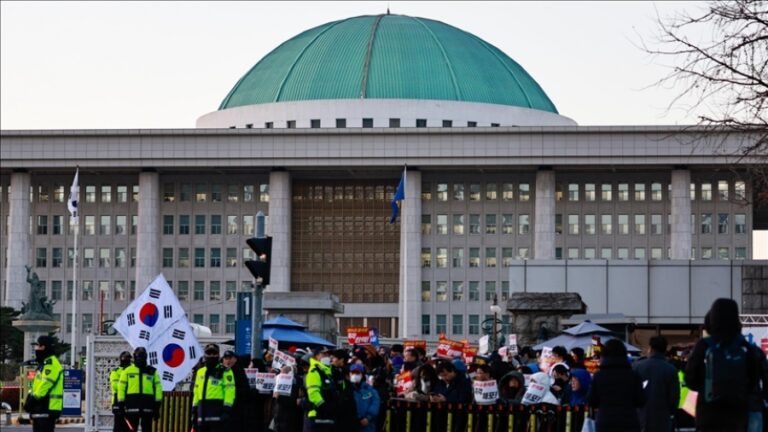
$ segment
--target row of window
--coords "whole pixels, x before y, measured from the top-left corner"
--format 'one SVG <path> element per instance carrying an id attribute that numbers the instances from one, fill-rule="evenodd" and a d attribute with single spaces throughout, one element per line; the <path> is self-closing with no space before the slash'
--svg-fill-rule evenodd
<path id="1" fill-rule="evenodd" d="M 138 202 L 139 192 L 139 185 L 102 185 L 98 186 L 92 185 L 86 185 L 80 189 L 84 194 L 79 202 L 84 203 L 96 203 L 98 196 L 99 202 L 106 203 L 121 203 Z M 35 195 L 38 203 L 66 203 L 69 197 L 69 189 L 63 185 L 55 185 L 51 186 L 42 184 L 35 186 L 30 186 L 29 196 L 31 202 L 35 202 Z M 11 191 L 10 186 L 7 186 L 6 198 L 10 199 Z M 0 186 L 0 194 L 4 188 Z"/>
<path id="2" fill-rule="evenodd" d="M 220 321 L 220 314 L 208 314 L 208 323 L 204 321 L 205 314 L 191 314 L 192 322 L 209 327 L 213 334 L 222 334 L 222 330 L 227 334 L 235 334 L 235 314 L 225 314 L 225 327 L 222 329 Z M 81 317 L 79 331 L 83 334 L 90 334 L 96 330 L 94 327 L 94 314 L 90 313 L 79 314 Z M 67 312 L 65 327 L 67 333 L 71 334 L 72 330 L 72 314 Z M 54 314 L 54 320 L 61 322 L 61 314 Z M 113 319 L 116 320 L 120 314 L 114 314 Z"/>
<path id="3" fill-rule="evenodd" d="M 600 259 L 613 259 L 625 260 L 630 259 L 630 250 L 634 253 L 631 259 L 647 259 L 658 260 L 663 259 L 662 253 L 664 249 L 657 247 L 650 248 L 650 258 L 646 253 L 647 248 L 641 247 L 636 247 L 632 249 L 622 247 L 616 248 L 616 254 L 614 259 L 613 250 L 611 247 L 600 248 Z M 717 259 L 735 259 L 742 260 L 747 258 L 747 247 L 733 247 L 733 256 L 731 256 L 731 248 L 727 246 L 720 246 L 718 247 L 702 247 L 701 250 L 700 258 L 704 260 Z M 580 249 L 571 247 L 566 249 L 567 259 L 596 259 L 597 248 L 589 247 Z M 563 259 L 563 248 L 557 247 L 555 250 L 555 259 Z M 691 248 L 691 259 L 697 259 L 696 248 Z M 671 256 L 671 251 L 668 247 L 665 254 L 668 260 Z"/>
<path id="4" fill-rule="evenodd" d="M 239 216 L 235 215 L 226 215 L 226 235 L 233 235 L 241 234 L 246 235 L 254 235 L 255 215 L 249 215 Z M 222 215 L 201 215 L 199 214 L 194 216 L 194 234 L 198 235 L 202 235 L 206 234 L 207 221 L 210 221 L 208 232 L 213 235 L 218 235 L 222 234 Z M 178 235 L 187 235 L 191 233 L 190 229 L 191 215 L 178 215 Z M 176 219 L 174 215 L 163 215 L 163 235 L 172 235 L 176 233 L 174 223 Z M 265 216 L 265 226 L 268 222 L 268 216 Z M 242 231 L 240 228 L 240 220 L 242 220 Z"/>
<path id="5" fill-rule="evenodd" d="M 321 119 L 310 119 L 310 128 L 332 127 L 339 128 L 347 128 L 347 118 L 336 118 L 332 126 L 326 125 L 322 125 Z M 388 128 L 401 128 L 401 118 L 388 118 Z M 362 128 L 374 128 L 374 118 L 362 118 Z M 431 125 L 431 127 L 453 127 L 454 123 L 453 120 L 442 120 L 440 125 Z M 416 119 L 415 127 L 420 128 L 426 128 L 428 124 L 427 119 Z M 295 129 L 297 126 L 297 120 L 286 120 L 286 129 Z M 264 129 L 274 129 L 274 122 L 270 121 L 264 123 Z M 466 127 L 477 127 L 478 123 L 475 121 L 466 121 Z M 245 128 L 250 129 L 254 127 L 254 123 L 246 123 Z M 501 123 L 491 123 L 490 127 L 499 127 Z M 231 130 L 237 126 L 230 126 Z M 384 127 L 380 125 L 376 127 Z"/>
<path id="6" fill-rule="evenodd" d="M 481 297 L 479 281 L 470 281 L 466 283 L 463 281 L 453 281 L 450 293 L 450 299 L 453 301 L 462 301 L 479 302 Z M 448 281 L 435 281 L 435 300 L 438 302 L 444 302 L 449 300 Z M 486 302 L 491 302 L 497 294 L 497 281 L 486 281 L 484 287 L 484 298 Z M 421 292 L 421 296 L 422 302 L 430 302 L 432 299 L 432 283 L 429 281 L 422 281 Z M 508 300 L 509 288 L 509 281 L 501 281 L 501 300 L 504 301 Z"/>
<path id="7" fill-rule="evenodd" d="M 494 319 L 499 319 L 500 323 L 498 328 L 503 336 L 510 333 L 510 316 L 506 314 L 496 318 L 492 315 L 485 314 L 483 323 L 480 320 L 481 316 L 476 314 L 471 314 L 467 316 L 467 322 L 468 326 L 465 328 L 464 314 L 451 314 L 451 336 L 480 335 L 482 330 L 485 334 L 491 327 Z M 447 314 L 435 314 L 435 323 L 434 334 L 439 335 L 444 334 L 448 334 Z M 422 315 L 421 326 L 421 331 L 423 335 L 432 335 L 431 315 Z"/>
<path id="8" fill-rule="evenodd" d="M 183 183 L 177 186 L 175 183 L 164 183 L 162 193 L 164 202 L 207 202 L 228 202 L 232 203 L 257 201 L 262 202 L 269 202 L 269 185 L 265 183 L 254 185 L 249 184 L 245 185 L 233 184 L 224 185 L 220 184 L 207 184 L 203 183 L 193 184 Z"/>
<path id="9" fill-rule="evenodd" d="M 497 234 L 499 230 L 499 218 L 501 223 L 499 231 L 503 234 L 514 234 L 525 235 L 530 233 L 530 214 L 519 214 L 516 222 L 513 214 L 492 214 L 485 214 L 483 226 L 481 223 L 481 214 L 452 214 L 451 219 L 450 232 L 455 235 L 474 234 Z M 597 214 L 567 214 L 568 231 L 569 235 L 597 235 Z M 659 235 L 663 233 L 663 214 L 651 214 L 649 219 L 646 214 L 633 214 L 632 221 L 635 236 L 648 234 Z M 432 229 L 432 215 L 422 215 L 421 232 L 424 235 L 434 234 L 445 235 L 449 234 L 449 214 L 438 214 L 434 217 L 436 222 L 434 233 Z M 626 235 L 630 234 L 630 214 L 617 214 L 615 234 Z M 600 234 L 614 235 L 614 214 L 601 214 L 600 219 Z M 728 213 L 717 213 L 717 234 L 728 234 L 732 216 Z M 713 213 L 701 213 L 699 232 L 703 234 L 713 234 Z M 746 214 L 741 213 L 733 215 L 733 233 L 738 234 L 746 234 Z M 563 234 L 563 214 L 555 214 L 555 234 Z M 691 225 L 696 233 L 696 215 L 691 213 Z M 667 232 L 671 232 L 671 217 L 667 214 Z M 648 219 L 650 223 L 650 232 L 646 228 Z"/>
<path id="10" fill-rule="evenodd" d="M 236 301 L 237 281 L 224 281 L 223 286 L 221 281 L 193 281 L 190 289 L 190 281 L 178 281 L 174 289 L 179 301 Z M 136 290 L 135 281 L 130 281 L 126 289 L 126 282 L 121 280 L 112 281 L 104 280 L 99 281 L 83 280 L 80 283 L 80 290 L 78 294 L 78 300 L 87 301 L 104 299 L 105 300 L 117 300 L 122 301 L 134 299 Z M 49 293 L 46 288 L 47 283 L 43 279 L 41 283 L 46 293 L 51 300 L 59 301 L 63 299 L 63 280 L 52 280 Z M 67 288 L 66 297 L 67 301 L 72 301 L 72 281 L 70 280 L 65 282 Z M 251 290 L 251 282 L 243 281 L 240 288 Z M 168 281 L 172 287 L 174 281 Z"/>

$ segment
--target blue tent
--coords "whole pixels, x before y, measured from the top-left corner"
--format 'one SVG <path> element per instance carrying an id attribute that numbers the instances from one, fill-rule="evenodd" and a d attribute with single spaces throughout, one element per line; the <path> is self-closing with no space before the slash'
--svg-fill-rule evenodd
<path id="1" fill-rule="evenodd" d="M 306 331 L 306 326 L 284 317 L 282 314 L 273 319 L 263 323 L 262 330 L 262 341 L 267 341 L 270 337 L 278 341 L 279 343 L 300 345 L 300 347 L 307 346 L 325 346 L 334 347 L 335 344 Z"/>

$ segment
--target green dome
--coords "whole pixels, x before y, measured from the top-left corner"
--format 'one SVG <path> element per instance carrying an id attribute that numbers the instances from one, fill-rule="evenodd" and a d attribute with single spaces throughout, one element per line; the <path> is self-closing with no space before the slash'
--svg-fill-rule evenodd
<path id="1" fill-rule="evenodd" d="M 517 63 L 494 46 L 471 34 L 441 22 L 422 18 L 397 15 L 379 15 L 354 17 L 324 24 L 306 31 L 286 41 L 263 58 L 239 80 L 220 105 L 219 110 L 249 105 L 290 101 L 333 99 L 408 99 L 462 101 L 515 106 L 557 113 L 555 106 L 535 80 Z"/>

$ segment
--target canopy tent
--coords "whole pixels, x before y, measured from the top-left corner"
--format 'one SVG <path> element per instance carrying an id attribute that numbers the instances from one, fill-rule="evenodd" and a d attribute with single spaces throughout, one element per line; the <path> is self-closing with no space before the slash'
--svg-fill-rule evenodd
<path id="1" fill-rule="evenodd" d="M 323 346 L 334 347 L 334 344 L 318 336 L 306 331 L 306 326 L 285 317 L 281 314 L 273 319 L 267 321 L 262 324 L 262 343 L 266 343 L 271 338 L 276 339 L 280 345 L 296 345 L 301 348 L 309 346 L 313 348 Z M 230 345 L 235 345 L 235 340 L 230 340 L 223 343 Z"/>
<path id="2" fill-rule="evenodd" d="M 599 335 L 603 344 L 608 340 L 612 339 L 616 339 L 611 330 L 593 323 L 588 320 L 566 330 L 560 335 L 534 346 L 534 350 L 540 350 L 546 347 L 564 346 L 569 351 L 575 347 L 579 347 L 586 350 L 592 343 L 592 335 Z M 623 342 L 629 353 L 638 353 L 642 350 L 625 342 Z"/>

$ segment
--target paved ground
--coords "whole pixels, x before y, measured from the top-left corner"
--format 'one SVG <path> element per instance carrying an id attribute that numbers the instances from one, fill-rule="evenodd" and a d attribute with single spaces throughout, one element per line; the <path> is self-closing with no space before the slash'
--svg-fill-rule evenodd
<path id="1" fill-rule="evenodd" d="M 4 424 L 0 426 L 3 432 L 27 432 L 32 431 L 32 425 L 10 426 Z M 71 425 L 57 425 L 55 429 L 58 430 L 65 430 L 68 432 L 83 432 L 84 430 L 82 423 L 77 425 L 73 424 Z"/>

